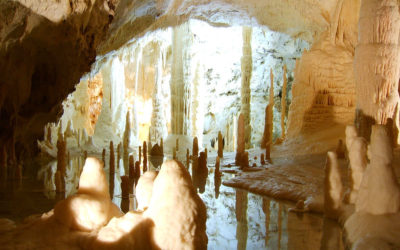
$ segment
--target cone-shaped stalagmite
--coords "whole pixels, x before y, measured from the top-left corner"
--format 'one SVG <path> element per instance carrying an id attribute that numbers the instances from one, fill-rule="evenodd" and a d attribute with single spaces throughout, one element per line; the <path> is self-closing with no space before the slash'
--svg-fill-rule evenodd
<path id="1" fill-rule="evenodd" d="M 147 171 L 147 145 L 145 140 L 143 143 L 143 173 Z"/>
<path id="2" fill-rule="evenodd" d="M 130 126 L 130 116 L 129 112 L 127 112 L 126 117 L 126 121 L 124 134 L 123 139 L 123 160 L 125 173 L 128 173 L 129 169 L 129 148 L 131 131 Z"/>
<path id="3" fill-rule="evenodd" d="M 362 137 L 356 137 L 352 142 L 349 151 L 348 155 L 350 163 L 350 188 L 351 194 L 350 192 L 349 202 L 353 204 L 355 203 L 364 172 L 367 166 L 367 144 L 366 140 Z"/>
<path id="4" fill-rule="evenodd" d="M 106 149 L 103 149 L 102 154 L 103 167 L 105 167 L 106 164 L 105 161 Z"/>
<path id="5" fill-rule="evenodd" d="M 217 155 L 215 166 L 214 178 L 215 190 L 215 198 L 218 198 L 219 196 L 219 191 L 221 183 L 220 163 L 220 159 Z"/>
<path id="6" fill-rule="evenodd" d="M 341 204 L 343 192 L 343 188 L 340 175 L 340 171 L 339 166 L 337 161 L 337 157 L 335 152 L 329 151 L 327 154 L 325 169 L 324 200 L 324 209 L 325 215 L 329 217 L 336 218 L 338 214 Z"/>
<path id="7" fill-rule="evenodd" d="M 391 142 L 384 125 L 372 125 L 371 142 L 369 149 L 369 155 L 370 161 L 364 173 L 359 189 L 356 202 L 356 212 L 365 212 L 376 215 L 387 214 L 399 212 L 400 208 L 400 188 L 392 165 L 393 157 Z"/>
<path id="8" fill-rule="evenodd" d="M 198 140 L 196 136 L 193 140 L 193 143 L 192 156 L 198 156 L 198 150 L 199 152 L 198 144 Z"/>
<path id="9" fill-rule="evenodd" d="M 113 143 L 114 142 L 110 141 L 110 152 L 109 167 L 109 171 L 110 175 L 114 174 L 115 172 L 115 163 L 114 148 Z"/>
<path id="10" fill-rule="evenodd" d="M 281 139 L 284 140 L 286 136 L 285 126 L 286 108 L 286 100 L 287 84 L 287 80 L 286 75 L 287 69 L 285 64 L 283 67 L 283 84 L 282 88 L 281 105 Z"/>
<path id="11" fill-rule="evenodd" d="M 243 156 L 245 151 L 245 129 L 244 118 L 242 114 L 240 114 L 239 117 L 238 121 L 237 136 L 237 147 L 235 160 L 235 164 L 240 166 L 242 161 Z"/>
<path id="12" fill-rule="evenodd" d="M 265 113 L 265 124 L 263 136 L 261 144 L 261 148 L 265 148 L 266 149 L 265 158 L 266 160 L 270 160 L 270 150 L 272 142 L 273 130 L 273 114 L 274 100 L 273 73 L 271 68 L 270 75 L 270 81 L 271 79 L 269 98 L 269 103 L 266 108 Z"/>
<path id="13" fill-rule="evenodd" d="M 221 132 L 219 130 L 218 135 L 218 155 L 221 159 L 223 156 L 223 140 Z"/>
<path id="14" fill-rule="evenodd" d="M 205 191 L 205 187 L 208 174 L 207 161 L 206 157 L 204 152 L 201 152 L 199 157 L 198 160 L 198 184 L 199 192 L 202 193 Z"/>
<path id="15" fill-rule="evenodd" d="M 265 165 L 265 161 L 264 154 L 261 154 L 260 159 L 260 161 L 261 165 Z"/>
<path id="16" fill-rule="evenodd" d="M 135 163 L 135 184 L 136 186 L 141 174 L 140 171 L 140 163 L 141 162 L 137 161 Z"/>
<path id="17" fill-rule="evenodd" d="M 61 182 L 60 184 L 60 188 L 62 189 L 58 189 L 57 192 L 64 192 L 65 190 L 65 179 L 67 162 L 66 145 L 66 141 L 65 141 L 62 133 L 61 132 L 61 127 L 58 134 L 57 147 L 57 170 L 59 173 Z"/>

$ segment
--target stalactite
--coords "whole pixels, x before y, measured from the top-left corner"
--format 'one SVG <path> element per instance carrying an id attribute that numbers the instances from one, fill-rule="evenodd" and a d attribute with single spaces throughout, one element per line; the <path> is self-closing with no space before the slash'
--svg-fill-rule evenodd
<path id="1" fill-rule="evenodd" d="M 130 115 L 129 110 L 126 115 L 125 129 L 123 139 L 123 160 L 125 173 L 128 173 L 129 169 L 129 148 L 131 132 L 130 121 Z"/>
<path id="2" fill-rule="evenodd" d="M 109 166 L 109 170 L 110 176 L 114 174 L 115 172 L 115 159 L 114 150 L 113 141 L 110 141 L 110 153 Z"/>
<path id="3" fill-rule="evenodd" d="M 218 156 L 221 158 L 223 158 L 223 148 L 222 135 L 220 131 L 218 133 Z"/>
<path id="4" fill-rule="evenodd" d="M 197 158 L 199 149 L 198 146 L 198 141 L 197 137 L 194 137 L 193 142 L 192 156 L 196 156 Z"/>
<path id="5" fill-rule="evenodd" d="M 237 147 L 235 160 L 235 164 L 240 166 L 242 162 L 242 160 L 245 150 L 245 127 L 244 118 L 242 114 L 240 114 L 239 117 L 238 121 L 237 138 Z"/>
<path id="6" fill-rule="evenodd" d="M 241 60 L 241 71 L 242 75 L 241 84 L 241 109 L 240 111 L 243 116 L 246 129 L 245 132 L 245 147 L 250 149 L 251 142 L 250 105 L 251 92 L 250 88 L 250 84 L 252 73 L 252 51 L 251 47 L 252 29 L 251 27 L 243 27 L 242 33 L 243 41 L 243 48 L 242 46 L 243 54 Z"/>
<path id="7" fill-rule="evenodd" d="M 338 165 L 336 153 L 331 151 L 330 150 L 327 154 L 325 169 L 324 193 L 324 212 L 327 217 L 337 218 L 341 205 L 343 193 L 343 186 L 341 181 L 339 165 Z"/>
<path id="8" fill-rule="evenodd" d="M 399 52 L 399 39 L 400 21 L 399 4 L 397 0 L 380 1 L 376 0 L 362 0 L 361 4 L 359 18 L 358 43 L 355 49 L 354 62 L 354 70 L 356 87 L 357 103 L 357 111 L 356 124 L 361 136 L 369 140 L 370 133 L 372 124 L 386 124 L 388 119 L 393 118 L 395 109 L 399 99 L 399 95 L 398 91 L 400 62 Z"/>
<path id="9" fill-rule="evenodd" d="M 286 111 L 286 105 L 287 79 L 286 75 L 287 71 L 286 65 L 284 65 L 283 68 L 283 84 L 282 88 L 281 105 L 281 138 L 283 141 L 286 137 L 285 123 Z"/>
<path id="10" fill-rule="evenodd" d="M 147 170 L 147 144 L 145 140 L 143 143 L 143 172 L 144 174 Z"/>

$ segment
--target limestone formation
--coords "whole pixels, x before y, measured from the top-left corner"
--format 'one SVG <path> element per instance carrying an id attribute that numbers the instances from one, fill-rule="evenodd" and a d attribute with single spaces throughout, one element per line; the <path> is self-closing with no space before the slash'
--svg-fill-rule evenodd
<path id="1" fill-rule="evenodd" d="M 120 171 L 120 166 L 121 168 L 120 164 L 121 154 L 121 144 L 120 142 L 117 146 L 117 160 L 116 158 L 117 164 L 117 170 Z"/>
<path id="2" fill-rule="evenodd" d="M 143 172 L 144 174 L 147 170 L 147 145 L 145 140 L 143 143 Z"/>
<path id="3" fill-rule="evenodd" d="M 190 163 L 190 156 L 189 149 L 187 149 L 186 154 L 186 168 L 189 169 Z"/>
<path id="4" fill-rule="evenodd" d="M 178 151 L 179 151 L 179 138 L 177 138 L 176 141 L 175 150 Z"/>
<path id="5" fill-rule="evenodd" d="M 110 141 L 110 153 L 109 166 L 109 170 L 110 176 L 113 175 L 114 175 L 115 171 L 115 163 L 114 148 L 113 143 L 114 142 Z"/>
<path id="6" fill-rule="evenodd" d="M 222 135 L 220 131 L 218 133 L 218 157 L 223 158 L 223 150 Z"/>
<path id="7" fill-rule="evenodd" d="M 67 163 L 66 146 L 67 148 L 66 142 L 61 132 L 58 133 L 57 148 L 57 171 L 59 172 L 61 181 L 60 188 L 60 189 L 56 191 L 60 192 L 64 192 L 65 188 L 65 180 Z"/>
<path id="8" fill-rule="evenodd" d="M 123 157 L 124 167 L 125 173 L 128 173 L 129 169 L 129 149 L 131 132 L 130 121 L 130 114 L 131 113 L 127 112 L 126 117 L 125 127 L 123 139 Z"/>
<path id="9" fill-rule="evenodd" d="M 235 163 L 236 165 L 240 165 L 242 161 L 243 156 L 245 149 L 245 129 L 244 118 L 242 114 L 240 114 L 239 117 L 238 121 L 237 136 L 237 148 L 236 152 Z"/>
<path id="10" fill-rule="evenodd" d="M 261 165 L 265 165 L 265 163 L 264 154 L 261 154 L 260 159 L 260 161 Z"/>
<path id="11" fill-rule="evenodd" d="M 160 145 L 160 147 L 162 155 L 164 155 L 164 149 L 163 138 L 161 138 Z"/>
<path id="12" fill-rule="evenodd" d="M 337 157 L 335 152 L 329 151 L 327 154 L 325 169 L 324 192 L 324 212 L 327 217 L 337 218 L 339 211 L 340 211 L 343 193 L 343 187 L 341 179 L 339 166 L 337 161 Z"/>
<path id="13" fill-rule="evenodd" d="M 176 149 L 177 148 L 173 147 L 173 160 L 174 160 L 178 159 L 176 157 Z"/>
<path id="14" fill-rule="evenodd" d="M 347 152 L 349 152 L 351 147 L 351 145 L 353 141 L 358 135 L 356 127 L 353 125 L 347 125 L 346 128 L 345 132 L 346 138 L 346 146 Z"/>
<path id="15" fill-rule="evenodd" d="M 139 161 L 139 165 L 142 161 L 141 162 L 142 157 L 142 152 L 141 154 L 142 150 L 142 148 L 143 147 L 139 146 L 139 151 L 138 155 Z"/>
<path id="16" fill-rule="evenodd" d="M 388 119 L 392 119 L 398 102 L 399 96 L 398 90 L 399 80 L 400 59 L 398 54 L 400 22 L 399 3 L 395 0 L 385 1 L 369 0 L 361 1 L 359 17 L 358 43 L 355 49 L 354 60 L 354 71 L 356 87 L 357 103 L 357 115 L 356 122 L 361 136 L 368 139 L 371 125 L 374 123 L 379 124 L 386 124 Z"/>
<path id="17" fill-rule="evenodd" d="M 102 158 L 103 166 L 104 168 L 106 163 L 105 162 L 106 153 L 106 149 L 103 149 L 102 154 Z"/>
<path id="18" fill-rule="evenodd" d="M 243 116 L 244 122 L 246 128 L 244 138 L 245 144 L 245 148 L 250 148 L 251 142 L 250 106 L 251 92 L 250 87 L 250 83 L 252 75 L 252 51 L 251 47 L 252 33 L 252 27 L 243 27 L 242 32 L 243 42 L 241 64 L 241 107 L 240 111 Z"/>
<path id="19" fill-rule="evenodd" d="M 368 148 L 370 161 L 365 171 L 360 185 L 355 206 L 357 212 L 364 212 L 376 215 L 389 214 L 399 212 L 400 206 L 400 188 L 392 165 L 393 155 L 391 141 L 384 125 L 372 125 L 371 142 L 369 149 Z"/>
<path id="20" fill-rule="evenodd" d="M 141 162 L 137 161 L 135 163 L 135 186 L 136 186 L 139 179 L 141 175 L 140 168 L 140 163 Z"/>
<path id="21" fill-rule="evenodd" d="M 344 145 L 342 140 L 340 139 L 339 138 L 338 144 L 336 148 L 336 152 L 337 158 L 341 159 L 345 158 L 345 154 L 346 150 L 345 145 Z"/>
<path id="22" fill-rule="evenodd" d="M 219 196 L 219 190 L 221 183 L 221 175 L 222 175 L 220 171 L 220 159 L 217 155 L 215 166 L 214 178 L 215 192 L 215 198 L 217 199 Z"/>
<path id="23" fill-rule="evenodd" d="M 366 140 L 362 137 L 357 137 L 352 140 L 351 146 L 349 150 L 350 172 L 350 193 L 349 202 L 354 204 L 356 200 L 358 191 L 368 162 L 367 157 L 367 144 Z"/>
<path id="24" fill-rule="evenodd" d="M 287 70 L 286 65 L 284 65 L 283 68 L 283 83 L 282 87 L 281 106 L 281 138 L 283 141 L 286 137 L 285 122 L 286 112 L 286 108 L 287 82 L 287 76 L 286 78 Z"/>
<path id="25" fill-rule="evenodd" d="M 272 69 L 270 71 L 270 82 L 269 103 L 266 108 L 265 111 L 265 124 L 263 136 L 261 143 L 261 148 L 265 148 L 265 158 L 266 160 L 270 160 L 270 154 L 272 141 L 273 131 L 273 117 L 274 97 L 274 87 L 273 83 L 274 79 Z"/>
<path id="26" fill-rule="evenodd" d="M 199 147 L 198 146 L 198 140 L 196 136 L 193 140 L 193 143 L 192 156 L 198 156 Z"/>
<path id="27" fill-rule="evenodd" d="M 148 208 L 152 196 L 153 186 L 154 180 L 156 179 L 158 172 L 154 171 L 148 171 L 145 173 L 139 178 L 136 189 L 136 197 L 138 202 L 138 206 L 136 210 L 143 211 Z"/>
<path id="28" fill-rule="evenodd" d="M 57 221 L 70 228 L 81 231 L 90 231 L 99 229 L 103 226 L 105 226 L 112 217 L 121 215 L 118 208 L 112 203 L 110 198 L 105 174 L 101 162 L 95 158 L 88 157 L 86 160 L 79 182 L 79 186 L 77 194 L 70 196 L 66 199 L 57 203 L 54 209 L 54 216 Z"/>
<path id="29" fill-rule="evenodd" d="M 129 198 L 129 194 L 131 193 L 130 188 L 130 181 L 128 176 L 121 176 L 121 193 L 122 199 L 125 199 Z"/>

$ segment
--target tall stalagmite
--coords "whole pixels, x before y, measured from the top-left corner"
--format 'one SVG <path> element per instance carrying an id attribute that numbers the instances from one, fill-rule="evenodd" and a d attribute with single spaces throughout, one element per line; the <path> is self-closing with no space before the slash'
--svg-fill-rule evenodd
<path id="1" fill-rule="evenodd" d="M 129 148 L 131 131 L 130 120 L 130 115 L 129 110 L 126 115 L 126 119 L 125 128 L 123 139 L 123 160 L 125 173 L 128 173 L 129 169 Z"/>
<path id="2" fill-rule="evenodd" d="M 61 132 L 62 131 L 61 126 L 60 126 L 58 134 L 57 147 L 57 172 L 59 172 L 61 181 L 60 185 L 60 189 L 56 191 L 62 192 L 66 191 L 65 190 L 65 181 L 67 162 L 67 158 L 66 147 L 67 147 L 65 138 Z"/>
<path id="3" fill-rule="evenodd" d="M 191 42 L 190 27 L 188 23 L 186 23 L 173 28 L 172 37 L 172 66 L 170 86 L 171 88 L 171 129 L 172 134 L 176 134 L 185 135 L 189 134 L 190 122 L 189 116 L 190 114 L 190 107 L 191 85 L 187 76 L 189 67 L 184 63 L 188 63 L 191 60 L 184 60 L 190 56 L 189 52 Z"/>
<path id="4" fill-rule="evenodd" d="M 237 147 L 235 160 L 235 164 L 240 166 L 245 152 L 245 127 L 244 118 L 242 114 L 240 114 L 238 120 L 237 139 Z"/>
<path id="5" fill-rule="evenodd" d="M 273 73 L 271 68 L 270 73 L 270 82 L 269 103 L 266 108 L 265 113 L 265 123 L 264 132 L 261 144 L 261 148 L 265 148 L 266 150 L 265 158 L 266 160 L 270 160 L 270 155 L 273 133 L 273 117 L 274 97 L 274 87 L 273 83 L 274 79 Z"/>
<path id="6" fill-rule="evenodd" d="M 250 148 L 251 142 L 250 105 L 251 92 L 250 88 L 250 84 L 252 73 L 252 51 L 251 47 L 252 29 L 251 27 L 243 27 L 242 33 L 243 41 L 243 52 L 241 60 L 241 72 L 242 76 L 241 83 L 241 114 L 243 114 L 244 122 L 246 127 L 245 136 L 245 142 L 246 148 Z"/>
<path id="7" fill-rule="evenodd" d="M 286 136 L 285 126 L 286 108 L 286 101 L 287 83 L 287 79 L 286 75 L 287 71 L 286 65 L 284 65 L 283 70 L 283 81 L 281 101 L 281 139 L 284 140 Z"/>
<path id="8" fill-rule="evenodd" d="M 372 124 L 386 124 L 388 119 L 392 119 L 399 99 L 398 87 L 399 83 L 400 58 L 399 49 L 400 23 L 399 2 L 395 0 L 379 1 L 381 0 L 362 0 L 361 4 L 359 20 L 358 43 L 355 50 L 354 63 L 354 69 L 356 86 L 357 102 L 356 122 L 360 135 L 365 138 L 369 139 Z"/>
<path id="9" fill-rule="evenodd" d="M 218 135 L 218 157 L 223 158 L 223 140 L 221 132 L 219 130 Z"/>
<path id="10" fill-rule="evenodd" d="M 324 209 L 325 215 L 329 217 L 336 218 L 338 215 L 341 204 L 343 192 L 343 187 L 341 179 L 339 166 L 338 164 L 337 157 L 335 152 L 329 151 L 327 154 L 325 169 L 324 193 Z"/>
<path id="11" fill-rule="evenodd" d="M 114 142 L 110 141 L 110 151 L 109 166 L 109 170 L 110 176 L 114 174 L 115 172 L 115 161 L 114 148 L 113 143 Z"/>
<path id="12" fill-rule="evenodd" d="M 144 174 L 147 170 L 147 145 L 145 140 L 143 143 L 143 172 Z"/>

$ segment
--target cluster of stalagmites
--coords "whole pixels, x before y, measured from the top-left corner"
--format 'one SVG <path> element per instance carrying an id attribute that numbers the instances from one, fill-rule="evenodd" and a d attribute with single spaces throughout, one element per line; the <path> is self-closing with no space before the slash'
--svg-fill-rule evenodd
<path id="1" fill-rule="evenodd" d="M 397 213 L 400 209 L 400 188 L 392 165 L 393 157 L 393 151 L 390 137 L 384 125 L 374 125 L 372 129 L 370 145 L 363 137 L 358 136 L 355 126 L 347 126 L 346 131 L 346 141 L 347 155 L 349 162 L 349 189 L 346 193 L 341 179 L 340 168 L 338 162 L 338 153 L 334 152 L 328 152 L 325 170 L 325 196 L 324 209 L 326 215 L 337 219 L 343 211 L 345 204 L 354 204 L 355 208 L 355 213 L 365 213 L 373 215 L 380 215 Z M 341 150 L 336 151 L 341 153 Z"/>
<path id="2" fill-rule="evenodd" d="M 68 244 L 77 244 L 72 247 L 91 249 L 206 249 L 208 240 L 206 233 L 206 208 L 192 184 L 191 178 L 185 167 L 177 161 L 168 161 L 163 164 L 159 172 L 151 171 L 146 171 L 137 182 L 136 193 L 138 204 L 138 210 L 122 213 L 116 205 L 112 203 L 105 172 L 101 161 L 95 158 L 88 157 L 83 168 L 77 193 L 57 203 L 53 210 L 39 218 L 37 222 L 29 225 L 30 227 L 47 228 L 55 227 L 54 223 L 58 223 L 65 227 L 65 236 L 45 237 L 41 240 L 33 241 L 29 248 L 35 248 L 35 244 L 46 244 L 41 241 L 53 241 L 58 240 L 62 241 L 65 237 L 71 239 Z M 130 177 L 122 178 L 123 186 L 129 186 L 129 180 L 135 174 L 133 170 L 133 160 L 131 156 L 130 163 Z M 123 188 L 122 195 L 129 195 Z M 75 236 L 80 240 L 73 240 Z"/>

